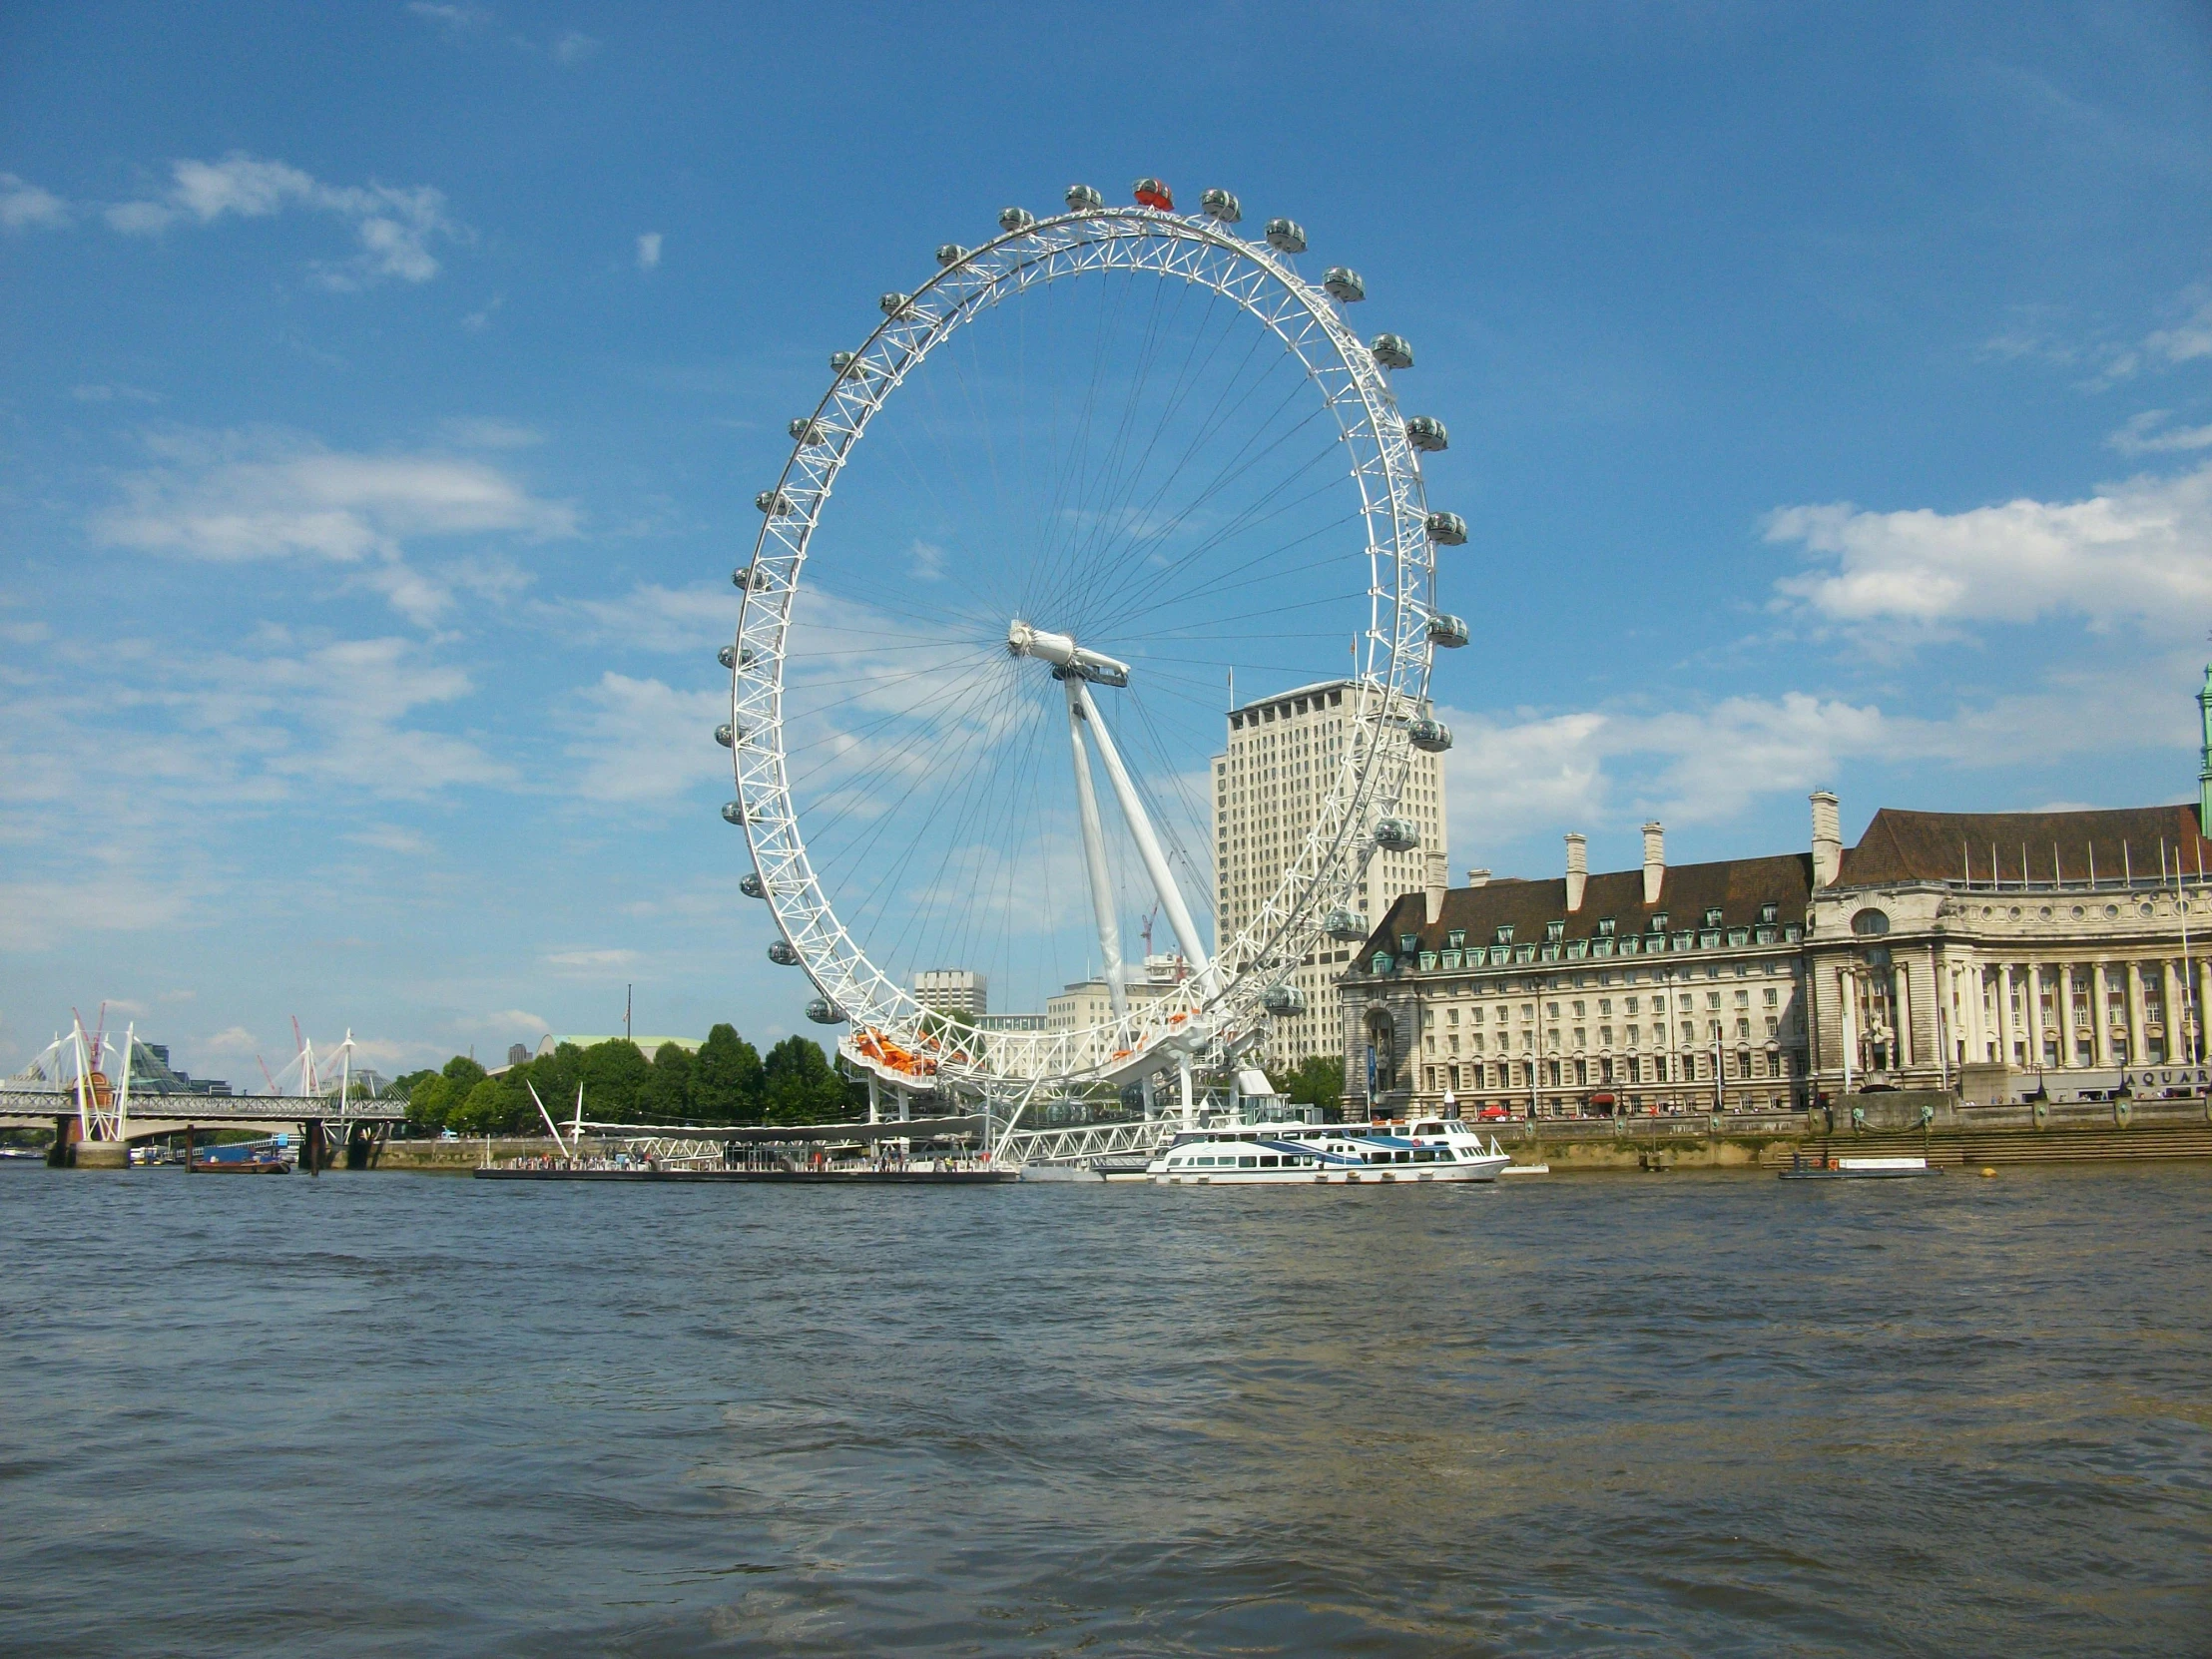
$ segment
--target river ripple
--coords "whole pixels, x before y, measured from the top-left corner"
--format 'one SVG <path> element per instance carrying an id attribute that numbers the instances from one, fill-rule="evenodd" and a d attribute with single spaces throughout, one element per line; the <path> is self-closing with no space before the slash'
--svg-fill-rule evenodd
<path id="1" fill-rule="evenodd" d="M 2212 1651 L 2212 1168 L 2196 1165 L 1821 1185 L 1686 1174 L 1368 1192 L 1025 1187 L 973 1191 L 497 1185 L 399 1174 L 224 1181 L 142 1172 L 0 1171 L 8 1272 L 0 1297 L 0 1649 L 94 1654 L 995 1653 L 2138 1654 Z"/>

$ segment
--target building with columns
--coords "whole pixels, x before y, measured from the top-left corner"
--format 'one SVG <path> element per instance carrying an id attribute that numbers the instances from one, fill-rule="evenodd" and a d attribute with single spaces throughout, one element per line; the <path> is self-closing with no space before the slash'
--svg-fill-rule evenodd
<path id="1" fill-rule="evenodd" d="M 1518 1115 L 1790 1109 L 1807 1103 L 1808 1036 L 1803 993 L 1802 933 L 1813 881 L 1813 857 L 1799 853 L 1669 866 L 1661 825 L 1644 825 L 1644 862 L 1637 868 L 1591 874 L 1583 834 L 1566 835 L 1564 873 L 1551 879 L 1491 879 L 1487 870 L 1469 870 L 1468 886 L 1446 889 L 1440 870 L 1425 889 L 1398 897 L 1338 984 L 1348 1112 L 1501 1108 Z"/>
<path id="2" fill-rule="evenodd" d="M 1955 1089 L 1971 1100 L 2012 1100 L 2161 1084 L 2134 1074 L 2203 1066 L 2205 1005 L 2212 996 L 2212 846 L 2203 833 L 2212 788 L 2200 805 L 2032 814 L 1878 813 L 1857 845 L 1845 850 L 1834 832 L 1835 799 L 1815 796 L 1831 830 L 1827 843 L 1818 843 L 1805 955 L 1812 988 L 1816 1086 L 1830 1094 L 1877 1086 Z M 2212 677 L 2207 677 L 2207 774 L 2212 776 Z M 2170 1082 L 2202 1083 L 2194 1072 Z"/>

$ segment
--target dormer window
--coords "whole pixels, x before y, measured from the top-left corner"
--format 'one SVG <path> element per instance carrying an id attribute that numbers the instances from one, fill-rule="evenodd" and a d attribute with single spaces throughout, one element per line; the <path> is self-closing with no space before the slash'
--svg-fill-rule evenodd
<path id="1" fill-rule="evenodd" d="M 1723 913 L 1721 907 L 1715 906 L 1705 908 L 1703 926 L 1707 928 L 1719 927 L 1722 923 L 1722 917 Z"/>
<path id="2" fill-rule="evenodd" d="M 1661 910 L 1654 913 L 1649 919 L 1648 930 L 1655 934 L 1661 934 L 1667 931 L 1669 921 L 1668 912 Z"/>
<path id="3" fill-rule="evenodd" d="M 1596 932 L 1598 937 L 1611 937 L 1615 936 L 1616 926 L 1615 919 L 1611 917 L 1603 917 L 1597 923 Z"/>
<path id="4" fill-rule="evenodd" d="M 1417 934 L 1408 932 L 1398 935 L 1399 954 L 1411 954 L 1416 952 L 1419 942 Z"/>
<path id="5" fill-rule="evenodd" d="M 1496 926 L 1493 935 L 1493 943 L 1500 945 L 1509 945 L 1513 943 L 1514 937 L 1514 927 L 1510 924 Z"/>
<path id="6" fill-rule="evenodd" d="M 1546 942 L 1559 942 L 1563 937 L 1565 924 L 1563 919 L 1548 921 L 1546 925 Z"/>
<path id="7" fill-rule="evenodd" d="M 1772 901 L 1761 903 L 1758 920 L 1763 924 L 1774 924 L 1778 918 L 1778 904 Z"/>
<path id="8" fill-rule="evenodd" d="M 1461 929 L 1447 930 L 1445 944 L 1447 949 L 1463 949 L 1465 945 L 1465 931 Z"/>

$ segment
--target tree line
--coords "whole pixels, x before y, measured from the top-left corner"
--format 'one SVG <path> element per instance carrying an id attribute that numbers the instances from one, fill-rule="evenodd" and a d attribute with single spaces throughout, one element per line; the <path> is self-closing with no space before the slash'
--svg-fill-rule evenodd
<path id="1" fill-rule="evenodd" d="M 469 1056 L 456 1055 L 442 1067 L 405 1074 L 394 1083 L 407 1100 L 407 1122 L 419 1131 L 473 1134 L 530 1134 L 544 1131 L 531 1089 L 563 1126 L 574 1112 L 578 1086 L 582 1085 L 585 1117 L 596 1121 L 758 1125 L 842 1121 L 864 1110 L 864 1088 L 836 1071 L 818 1042 L 796 1034 L 776 1043 L 765 1058 L 728 1023 L 717 1023 L 696 1053 L 669 1042 L 649 1058 L 629 1039 L 614 1039 L 585 1048 L 569 1042 L 494 1076 Z"/>

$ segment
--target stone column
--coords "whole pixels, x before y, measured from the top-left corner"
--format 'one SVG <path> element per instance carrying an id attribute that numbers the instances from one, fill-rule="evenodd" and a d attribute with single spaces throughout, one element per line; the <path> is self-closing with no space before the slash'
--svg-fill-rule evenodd
<path id="1" fill-rule="evenodd" d="M 1983 968 L 1976 957 L 1967 965 L 1964 978 L 1966 1061 L 1979 1064 L 1986 1059 L 1986 1046 Z"/>
<path id="2" fill-rule="evenodd" d="M 2042 966 L 2032 961 L 2025 964 L 2026 980 L 2024 1015 L 2029 1067 L 2033 1069 L 2041 1069 L 2043 1050 L 2040 1005 L 2040 992 L 2042 984 Z"/>
<path id="3" fill-rule="evenodd" d="M 2145 1025 L 2141 973 L 2146 964 L 2133 959 L 2121 964 L 2122 980 L 2126 998 L 2129 1065 L 2140 1066 L 2144 1063 L 2145 1047 Z"/>
<path id="4" fill-rule="evenodd" d="M 1915 1047 L 1912 1038 L 1912 1012 L 1914 1001 L 1911 990 L 1911 963 L 1898 961 L 1894 956 L 1891 970 L 1892 976 L 1894 1006 L 1893 1010 L 1896 1034 L 1893 1056 L 1894 1066 L 1901 1072 L 1914 1061 Z"/>
<path id="5" fill-rule="evenodd" d="M 2011 999 L 2013 982 L 2011 963 L 1999 963 L 1994 970 L 1993 994 L 1995 998 L 1998 1060 L 2009 1068 L 2011 1062 L 2015 1023 L 2011 1008 Z"/>
<path id="6" fill-rule="evenodd" d="M 2091 963 L 2091 992 L 2090 996 L 2094 1063 L 2099 1067 L 2111 1067 L 2114 1063 L 2111 1050 L 2107 995 L 2107 963 L 2101 960 Z"/>
<path id="7" fill-rule="evenodd" d="M 2180 977 L 2171 958 L 2162 958 L 2158 965 L 2160 974 L 2164 1062 L 2169 1065 L 2181 1063 L 2184 1044 L 2185 1020 L 2180 987 Z"/>

